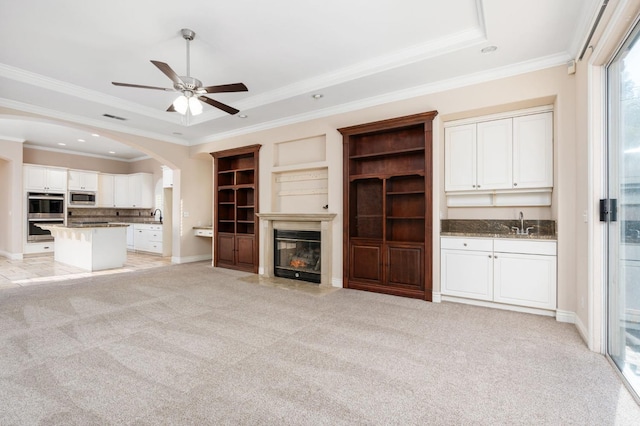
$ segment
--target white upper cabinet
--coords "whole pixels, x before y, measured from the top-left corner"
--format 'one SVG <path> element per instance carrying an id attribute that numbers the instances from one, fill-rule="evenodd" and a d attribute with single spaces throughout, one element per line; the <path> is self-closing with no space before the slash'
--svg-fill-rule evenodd
<path id="1" fill-rule="evenodd" d="M 553 121 L 551 112 L 513 118 L 513 161 L 514 165 L 513 188 L 541 188 L 553 186 Z"/>
<path id="2" fill-rule="evenodd" d="M 115 176 L 112 174 L 104 174 L 100 173 L 98 177 L 98 182 L 97 201 L 98 207 L 115 207 L 114 194 L 114 186 Z"/>
<path id="3" fill-rule="evenodd" d="M 94 192 L 98 190 L 98 173 L 96 172 L 85 171 L 75 170 L 69 170 L 68 175 L 68 189 L 73 190 L 92 191 Z"/>
<path id="4" fill-rule="evenodd" d="M 470 124 L 445 128 L 445 191 L 470 191 L 476 188 L 476 124 Z"/>
<path id="5" fill-rule="evenodd" d="M 509 117 L 507 113 L 493 119 L 480 117 L 445 124 L 445 192 L 474 192 L 483 193 L 540 189 L 550 191 L 553 186 L 553 113 L 549 111 L 522 113 Z"/>
<path id="6" fill-rule="evenodd" d="M 66 192 L 67 188 L 67 169 L 46 167 L 30 165 L 23 165 L 24 177 L 24 186 L 26 190 L 37 191 L 43 191 Z"/>
<path id="7" fill-rule="evenodd" d="M 512 119 L 503 119 L 479 123 L 477 125 L 477 180 L 476 189 L 506 189 L 512 187 Z"/>

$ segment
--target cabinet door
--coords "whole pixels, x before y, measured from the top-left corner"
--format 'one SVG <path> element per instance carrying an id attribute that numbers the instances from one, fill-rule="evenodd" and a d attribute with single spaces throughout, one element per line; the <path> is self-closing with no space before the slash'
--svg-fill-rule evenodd
<path id="1" fill-rule="evenodd" d="M 67 170 L 53 169 L 46 169 L 46 183 L 47 189 L 52 190 L 64 192 L 67 190 Z"/>
<path id="2" fill-rule="evenodd" d="M 97 195 L 97 202 L 99 207 L 115 207 L 114 196 L 114 175 L 106 174 L 100 174 Z"/>
<path id="3" fill-rule="evenodd" d="M 381 244 L 356 242 L 352 241 L 350 246 L 349 279 L 354 281 L 365 282 L 381 283 L 383 279 L 382 266 L 382 262 Z"/>
<path id="4" fill-rule="evenodd" d="M 236 264 L 238 267 L 245 268 L 249 270 L 252 270 L 255 264 L 256 259 L 254 258 L 255 248 L 255 237 L 252 235 L 242 235 L 236 234 Z"/>
<path id="5" fill-rule="evenodd" d="M 513 149 L 514 173 L 513 188 L 547 188 L 553 186 L 553 133 L 552 112 L 551 112 L 513 118 Z"/>
<path id="6" fill-rule="evenodd" d="M 445 191 L 463 191 L 474 190 L 476 187 L 476 124 L 465 125 L 445 128 Z"/>
<path id="7" fill-rule="evenodd" d="M 421 245 L 411 246 L 407 245 L 387 244 L 387 255 L 386 269 L 387 277 L 387 284 L 391 286 L 406 287 L 423 290 L 424 288 L 424 251 Z"/>
<path id="8" fill-rule="evenodd" d="M 87 172 L 75 170 L 69 170 L 68 175 L 68 188 L 74 190 L 97 191 L 98 187 L 98 174 L 94 172 Z"/>
<path id="9" fill-rule="evenodd" d="M 46 172 L 45 168 L 40 167 L 28 166 L 24 166 L 23 170 L 24 172 L 24 185 L 26 189 L 39 190 L 45 190 L 46 182 Z"/>
<path id="10" fill-rule="evenodd" d="M 545 309 L 556 309 L 556 256 L 504 253 L 495 253 L 494 264 L 494 300 L 498 302 Z"/>
<path id="11" fill-rule="evenodd" d="M 129 179 L 128 175 L 115 175 L 114 180 L 114 203 L 116 207 L 131 207 L 130 199 L 129 194 Z"/>
<path id="12" fill-rule="evenodd" d="M 216 256 L 218 263 L 223 264 L 231 265 L 235 265 L 235 238 L 234 234 L 230 234 L 218 233 L 217 242 L 217 251 Z"/>
<path id="13" fill-rule="evenodd" d="M 512 118 L 497 120 L 479 123 L 477 125 L 477 184 L 476 188 L 481 190 L 502 189 L 512 188 Z"/>
<path id="14" fill-rule="evenodd" d="M 469 298 L 484 300 L 493 300 L 493 261 L 491 252 L 460 251 L 454 250 L 441 250 L 441 291 L 443 295 L 448 295 Z"/>

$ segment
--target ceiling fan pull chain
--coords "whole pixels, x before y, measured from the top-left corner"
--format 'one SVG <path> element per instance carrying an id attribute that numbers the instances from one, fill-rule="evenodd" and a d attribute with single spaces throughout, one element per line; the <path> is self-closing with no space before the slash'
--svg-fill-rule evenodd
<path id="1" fill-rule="evenodd" d="M 186 48 L 187 60 L 187 77 L 190 77 L 190 39 L 188 38 L 186 38 L 187 50 Z"/>

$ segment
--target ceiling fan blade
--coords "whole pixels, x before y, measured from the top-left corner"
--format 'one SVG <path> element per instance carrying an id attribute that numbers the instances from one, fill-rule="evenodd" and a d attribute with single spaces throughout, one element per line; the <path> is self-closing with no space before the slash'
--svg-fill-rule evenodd
<path id="1" fill-rule="evenodd" d="M 204 96 L 199 96 L 198 99 L 212 106 L 222 110 L 230 114 L 235 114 L 239 112 L 239 110 L 227 105 L 217 101 Z"/>
<path id="2" fill-rule="evenodd" d="M 176 112 L 175 108 L 174 107 L 172 103 L 167 109 L 166 112 Z"/>
<path id="3" fill-rule="evenodd" d="M 184 85 L 184 83 L 171 67 L 168 64 L 158 61 L 151 60 L 152 63 L 159 69 L 176 84 Z"/>
<path id="4" fill-rule="evenodd" d="M 248 91 L 248 88 L 242 83 L 235 83 L 233 84 L 218 85 L 205 87 L 201 88 L 206 91 L 204 93 L 214 93 L 231 92 L 235 92 Z"/>
<path id="5" fill-rule="evenodd" d="M 170 88 L 166 88 L 151 86 L 133 84 L 114 82 L 112 82 L 113 85 L 120 86 L 137 88 L 150 89 L 166 91 L 175 91 L 174 89 Z"/>

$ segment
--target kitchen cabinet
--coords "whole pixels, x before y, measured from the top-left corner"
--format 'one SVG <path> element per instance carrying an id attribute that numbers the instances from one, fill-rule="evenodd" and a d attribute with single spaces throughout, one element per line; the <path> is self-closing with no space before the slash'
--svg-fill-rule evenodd
<path id="1" fill-rule="evenodd" d="M 431 269 L 432 175 L 432 122 L 438 112 L 434 111 L 420 114 L 338 129 L 343 136 L 344 178 L 344 223 L 343 286 L 349 288 L 422 299 L 431 301 L 432 293 Z"/>
<path id="2" fill-rule="evenodd" d="M 96 172 L 85 171 L 75 170 L 68 170 L 68 190 L 76 190 L 96 192 L 98 189 L 98 173 Z"/>
<path id="3" fill-rule="evenodd" d="M 256 222 L 256 213 L 259 209 L 259 155 L 260 145 L 251 146 L 210 153 L 214 158 L 214 195 L 215 215 L 213 223 L 214 229 L 214 266 L 240 270 L 258 273 L 258 242 L 259 227 Z"/>
<path id="4" fill-rule="evenodd" d="M 552 111 L 542 112 L 491 120 L 479 118 L 470 123 L 468 119 L 459 124 L 452 122 L 445 124 L 445 192 L 470 191 L 520 190 L 536 188 L 553 188 L 553 138 Z"/>
<path id="5" fill-rule="evenodd" d="M 173 170 L 170 168 L 166 166 L 162 166 L 163 176 L 163 188 L 172 188 L 173 186 Z"/>
<path id="6" fill-rule="evenodd" d="M 114 193 L 115 187 L 115 175 L 109 174 L 100 173 L 98 176 L 98 188 L 96 196 L 97 196 L 97 206 L 110 208 L 111 207 L 115 207 Z"/>
<path id="7" fill-rule="evenodd" d="M 29 191 L 52 192 L 61 192 L 63 193 L 67 191 L 67 169 L 32 165 L 23 165 L 24 188 Z"/>
<path id="8" fill-rule="evenodd" d="M 442 295 L 548 310 L 556 310 L 556 242 L 540 240 L 464 238 L 454 237 L 441 237 L 441 287 Z"/>
<path id="9" fill-rule="evenodd" d="M 153 188 L 152 175 L 148 173 L 135 173 L 137 174 L 124 175 L 120 174 L 114 175 L 114 207 L 129 208 L 153 208 Z"/>
<path id="10" fill-rule="evenodd" d="M 441 268 L 442 294 L 489 301 L 493 300 L 493 240 L 475 239 L 441 238 Z"/>
<path id="11" fill-rule="evenodd" d="M 142 251 L 159 254 L 163 254 L 163 233 L 161 224 L 134 224 L 133 227 L 134 231 L 133 240 L 134 250 L 138 251 Z"/>

